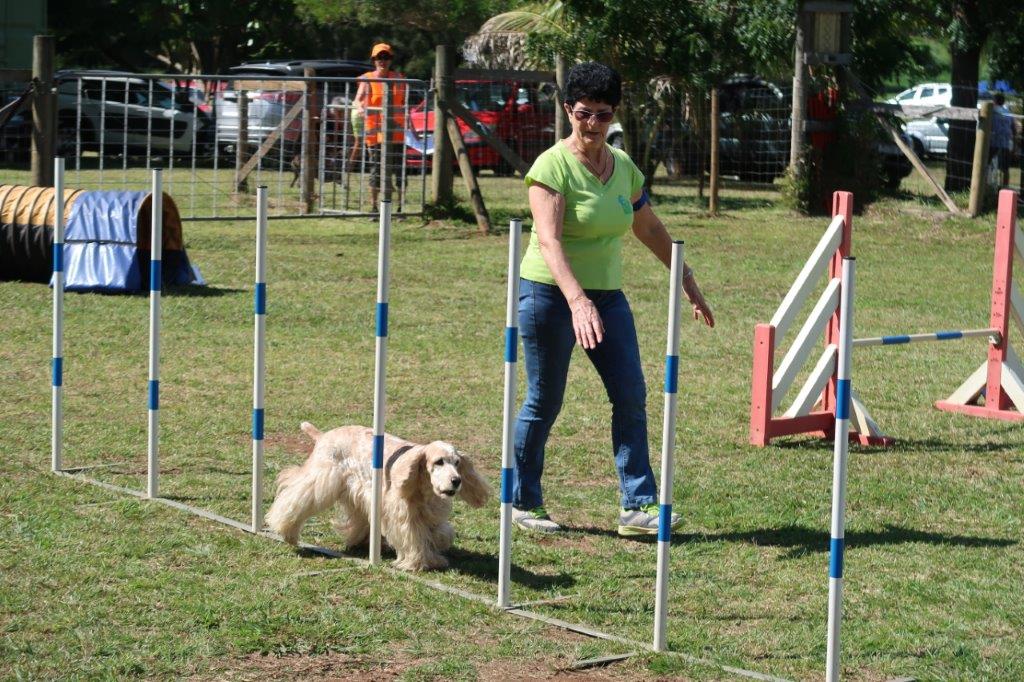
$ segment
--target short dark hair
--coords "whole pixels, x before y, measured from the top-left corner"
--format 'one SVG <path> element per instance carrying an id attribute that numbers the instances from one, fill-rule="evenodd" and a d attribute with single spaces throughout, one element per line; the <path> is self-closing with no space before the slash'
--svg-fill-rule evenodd
<path id="1" fill-rule="evenodd" d="M 615 107 L 620 103 L 622 95 L 621 77 L 615 70 L 603 64 L 595 62 L 585 62 L 573 66 L 569 71 L 566 78 L 565 95 L 564 100 L 570 107 L 582 99 L 588 99 Z"/>
<path id="2" fill-rule="evenodd" d="M 993 100 L 996 105 L 1003 105 L 1005 102 L 1005 98 L 1002 92 L 996 92 L 993 96 Z"/>

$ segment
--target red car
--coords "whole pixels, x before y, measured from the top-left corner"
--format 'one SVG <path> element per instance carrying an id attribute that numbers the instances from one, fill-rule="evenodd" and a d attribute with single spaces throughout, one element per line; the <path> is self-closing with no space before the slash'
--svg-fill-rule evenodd
<path id="1" fill-rule="evenodd" d="M 456 94 L 460 102 L 482 123 L 520 155 L 528 164 L 554 143 L 554 83 L 530 83 L 511 81 L 456 81 Z M 434 107 L 432 95 L 410 110 L 406 135 L 406 162 L 409 168 L 430 169 L 433 151 Z M 511 175 L 514 169 L 473 130 L 462 120 L 457 121 L 465 142 L 471 163 L 475 169 L 490 169 L 500 175 Z"/>

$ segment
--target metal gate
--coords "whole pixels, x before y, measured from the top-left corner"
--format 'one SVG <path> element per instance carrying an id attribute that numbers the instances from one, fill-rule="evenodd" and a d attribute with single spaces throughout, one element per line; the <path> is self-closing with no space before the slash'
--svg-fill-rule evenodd
<path id="1" fill-rule="evenodd" d="M 427 82 L 408 79 L 383 81 L 387 112 L 363 111 L 366 116 L 378 116 L 385 128 L 380 142 L 365 135 L 354 103 L 360 80 L 354 78 L 237 76 L 166 76 L 92 71 L 57 75 L 57 117 L 58 153 L 65 156 L 69 185 L 89 189 L 122 189 L 146 187 L 150 167 L 164 168 L 164 189 L 174 196 L 184 219 L 197 220 L 252 218 L 255 214 L 255 187 L 268 186 L 270 218 L 291 218 L 336 215 L 372 215 L 377 209 L 371 202 L 375 185 L 392 185 L 395 215 L 420 215 L 424 209 L 429 150 L 413 131 L 413 120 L 421 131 L 427 130 Z"/>

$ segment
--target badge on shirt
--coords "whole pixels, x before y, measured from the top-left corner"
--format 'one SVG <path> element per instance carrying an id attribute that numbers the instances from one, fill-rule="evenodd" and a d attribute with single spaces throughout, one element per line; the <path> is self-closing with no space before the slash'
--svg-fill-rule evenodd
<path id="1" fill-rule="evenodd" d="M 622 195 L 618 195 L 618 201 L 623 210 L 625 215 L 630 215 L 632 212 L 632 206 L 626 197 Z"/>

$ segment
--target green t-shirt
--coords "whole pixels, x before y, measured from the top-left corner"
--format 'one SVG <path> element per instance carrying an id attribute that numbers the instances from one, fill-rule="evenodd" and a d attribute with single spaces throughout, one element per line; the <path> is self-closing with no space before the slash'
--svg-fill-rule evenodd
<path id="1" fill-rule="evenodd" d="M 633 220 L 632 198 L 643 186 L 644 176 L 624 151 L 608 147 L 614 158 L 614 170 L 604 186 L 560 141 L 537 157 L 525 179 L 528 186 L 537 181 L 562 194 L 566 199 L 562 235 L 562 246 L 575 277 L 584 289 L 611 290 L 622 288 L 622 237 L 631 227 Z M 529 280 L 549 284 L 556 284 L 541 254 L 537 235 L 534 231 L 521 264 L 521 276 Z"/>

